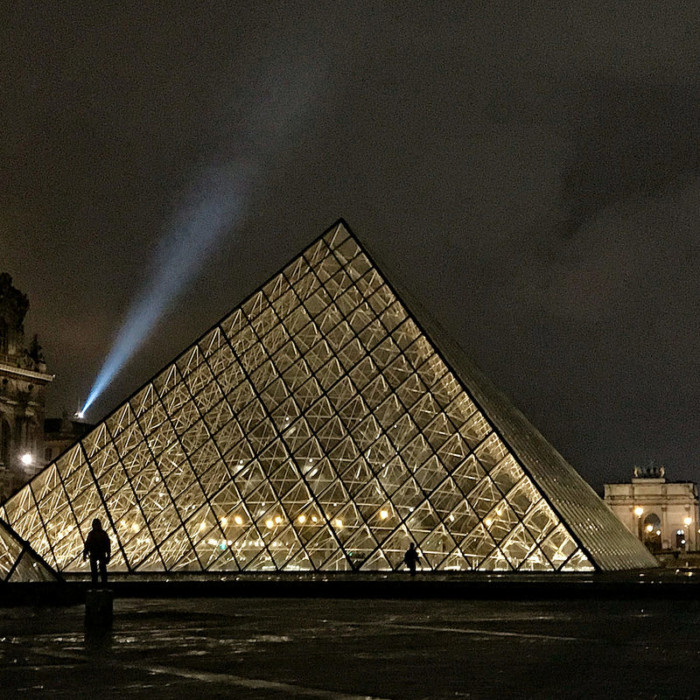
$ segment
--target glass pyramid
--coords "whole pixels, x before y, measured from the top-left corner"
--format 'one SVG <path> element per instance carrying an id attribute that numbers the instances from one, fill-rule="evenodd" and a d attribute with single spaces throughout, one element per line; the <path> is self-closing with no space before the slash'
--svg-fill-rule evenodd
<path id="1" fill-rule="evenodd" d="M 619 522 L 584 481 L 454 347 L 440 339 L 441 331 L 427 320 L 419 321 L 341 220 L 90 432 L 3 505 L 0 515 L 58 571 L 84 570 L 80 555 L 92 518 L 101 517 L 114 542 L 111 569 L 133 572 L 320 571 L 386 571 L 399 567 L 409 542 L 417 542 L 424 568 L 439 571 L 584 571 L 655 566 L 655 560 Z"/>

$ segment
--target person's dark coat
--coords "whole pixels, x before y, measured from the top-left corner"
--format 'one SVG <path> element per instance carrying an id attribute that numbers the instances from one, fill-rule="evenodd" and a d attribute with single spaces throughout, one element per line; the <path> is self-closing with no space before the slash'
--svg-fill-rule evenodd
<path id="1" fill-rule="evenodd" d="M 109 537 L 105 530 L 100 527 L 99 529 L 93 526 L 93 529 L 89 532 L 85 542 L 85 552 L 91 559 L 100 560 L 104 559 L 109 560 L 111 552 L 111 545 Z"/>

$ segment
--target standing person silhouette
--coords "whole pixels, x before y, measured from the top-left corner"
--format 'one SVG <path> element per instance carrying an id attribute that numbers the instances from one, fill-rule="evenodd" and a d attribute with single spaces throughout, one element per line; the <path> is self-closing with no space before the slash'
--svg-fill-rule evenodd
<path id="1" fill-rule="evenodd" d="M 89 532 L 85 542 L 85 548 L 83 554 L 83 560 L 90 558 L 90 565 L 93 585 L 98 584 L 98 566 L 103 586 L 107 584 L 107 567 L 111 554 L 111 543 L 108 535 L 102 527 L 100 520 L 96 518 L 92 522 L 92 530 Z"/>
<path id="2" fill-rule="evenodd" d="M 407 550 L 404 555 L 404 561 L 409 570 L 412 577 L 416 575 L 416 566 L 419 559 L 419 555 L 416 548 L 415 543 L 411 542 Z"/>

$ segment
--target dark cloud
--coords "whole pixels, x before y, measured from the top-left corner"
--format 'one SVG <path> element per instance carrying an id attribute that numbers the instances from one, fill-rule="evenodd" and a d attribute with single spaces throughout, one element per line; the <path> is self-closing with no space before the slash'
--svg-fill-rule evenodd
<path id="1" fill-rule="evenodd" d="M 240 162 L 250 167 L 245 217 L 228 234 L 143 347 L 98 403 L 102 413 L 115 405 L 340 215 L 377 250 L 399 276 L 590 481 L 625 477 L 634 464 L 652 457 L 667 465 L 671 477 L 697 477 L 698 430 L 694 414 L 700 392 L 697 352 L 699 159 L 698 110 L 700 10 L 689 3 L 491 3 L 486 7 L 428 3 L 178 3 L 159 6 L 75 2 L 65 5 L 11 3 L 0 9 L 0 265 L 31 298 L 29 329 L 39 331 L 56 381 L 50 401 L 53 412 L 82 403 L 135 296 L 149 284 L 160 244 L 205 173 Z"/>

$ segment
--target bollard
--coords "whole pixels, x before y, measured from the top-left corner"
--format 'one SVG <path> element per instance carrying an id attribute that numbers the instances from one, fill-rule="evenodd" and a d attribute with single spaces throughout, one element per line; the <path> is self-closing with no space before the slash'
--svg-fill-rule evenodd
<path id="1" fill-rule="evenodd" d="M 113 591 L 108 589 L 88 589 L 86 593 L 85 612 L 85 623 L 87 626 L 100 627 L 110 627 L 112 623 L 113 613 Z"/>

